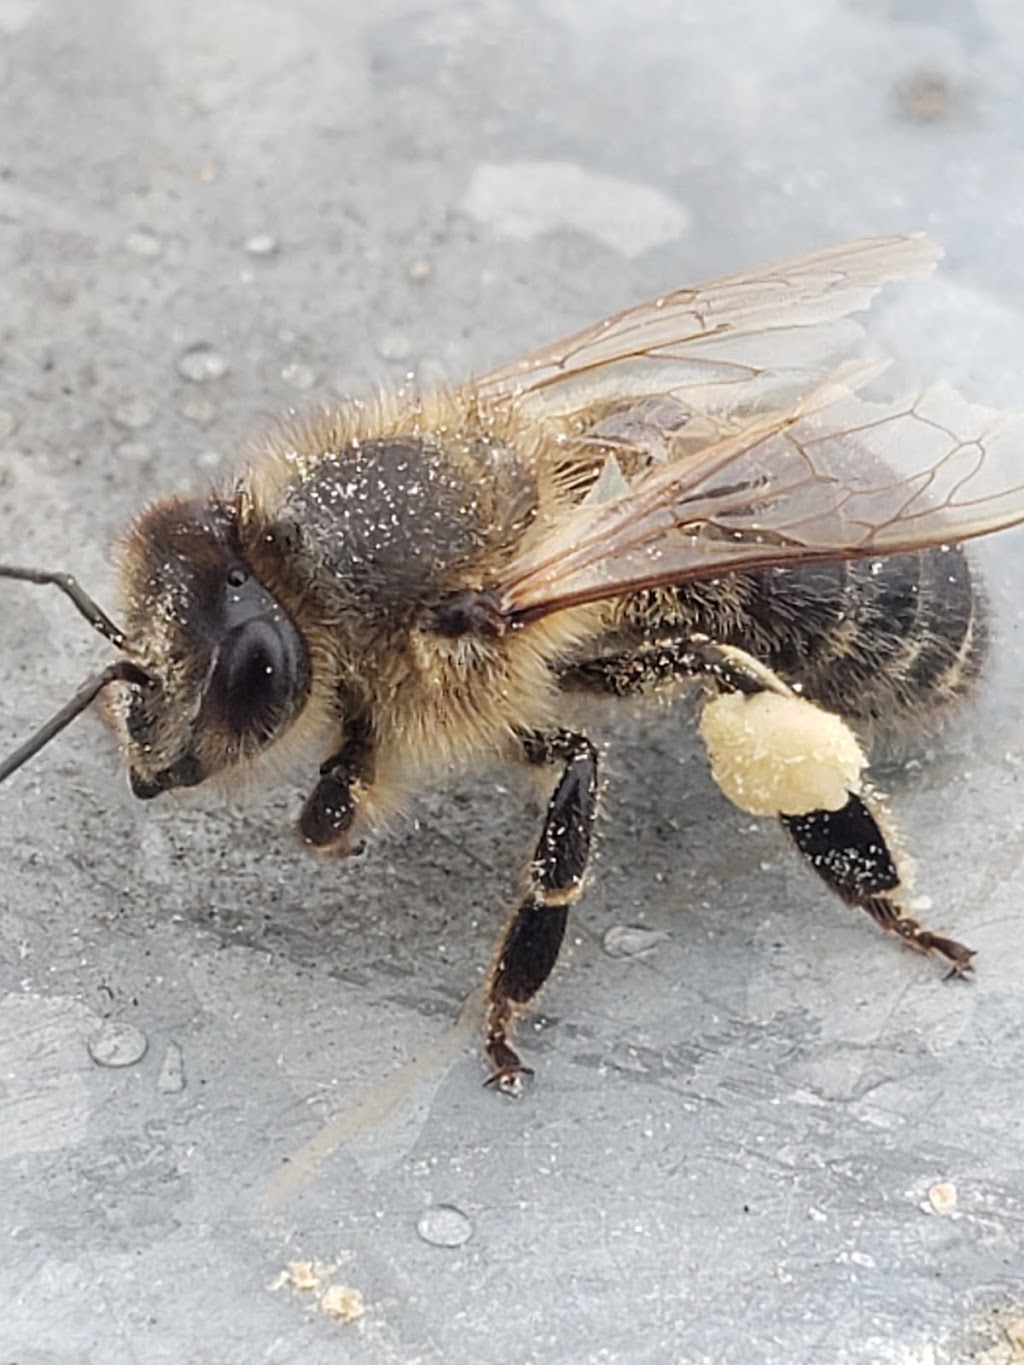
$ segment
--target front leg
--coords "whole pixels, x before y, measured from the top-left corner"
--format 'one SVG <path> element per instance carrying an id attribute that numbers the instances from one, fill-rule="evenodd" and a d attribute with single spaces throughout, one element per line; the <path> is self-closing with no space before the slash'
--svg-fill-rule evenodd
<path id="1" fill-rule="evenodd" d="M 371 727 L 365 719 L 355 718 L 346 723 L 344 739 L 340 749 L 321 764 L 319 781 L 305 802 L 299 821 L 299 831 L 306 844 L 317 849 L 330 851 L 344 857 L 359 852 L 359 846 L 351 846 L 349 835 L 358 807 L 358 786 L 368 778 L 373 752 Z"/>
<path id="2" fill-rule="evenodd" d="M 589 856 L 597 804 L 598 764 L 596 747 L 584 736 L 566 731 L 522 736 L 523 757 L 531 764 L 564 763 L 562 773 L 548 804 L 543 827 L 530 867 L 528 892 L 505 926 L 487 986 L 486 1053 L 495 1068 L 489 1082 L 508 1094 L 519 1094 L 522 1074 L 531 1074 L 508 1041 L 518 1010 L 535 996 L 553 970 L 564 936 L 570 906 L 580 894 Z"/>

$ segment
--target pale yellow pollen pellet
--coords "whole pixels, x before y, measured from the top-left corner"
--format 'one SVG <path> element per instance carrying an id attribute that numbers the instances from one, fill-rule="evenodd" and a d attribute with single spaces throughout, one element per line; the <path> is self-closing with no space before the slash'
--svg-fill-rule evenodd
<path id="1" fill-rule="evenodd" d="M 867 760 L 854 734 L 843 720 L 800 697 L 763 692 L 750 696 L 732 692 L 713 699 L 703 709 L 699 729 L 709 754 L 713 777 L 725 795 L 741 809 L 755 815 L 802 815 L 818 810 L 839 810 L 846 804 L 849 793 L 859 791 L 861 775 Z"/>

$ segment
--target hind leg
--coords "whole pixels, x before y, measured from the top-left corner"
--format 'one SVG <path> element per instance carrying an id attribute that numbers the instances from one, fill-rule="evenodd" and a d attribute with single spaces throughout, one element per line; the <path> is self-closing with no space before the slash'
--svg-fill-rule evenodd
<path id="1" fill-rule="evenodd" d="M 770 670 L 742 650 L 696 637 L 666 640 L 632 654 L 594 660 L 573 667 L 565 676 L 565 686 L 624 695 L 646 691 L 672 680 L 702 678 L 713 691 L 700 725 L 717 783 L 737 806 L 756 815 L 775 814 L 810 867 L 848 904 L 864 909 L 879 925 L 919 951 L 945 957 L 954 976 L 968 972 L 974 951 L 919 924 L 903 910 L 908 884 L 883 828 L 881 798 L 864 785 L 859 774 L 867 763 L 852 732 L 840 718 L 802 699 Z M 728 697 L 744 699 L 715 711 L 716 700 Z M 764 706 L 765 696 L 777 700 Z M 707 723 L 714 711 L 715 725 Z"/>

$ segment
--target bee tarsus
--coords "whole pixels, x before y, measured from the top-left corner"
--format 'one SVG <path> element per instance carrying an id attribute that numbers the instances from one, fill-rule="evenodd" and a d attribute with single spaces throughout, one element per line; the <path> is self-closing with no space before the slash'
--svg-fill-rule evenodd
<path id="1" fill-rule="evenodd" d="M 305 843 L 312 848 L 327 849 L 341 856 L 353 856 L 363 851 L 363 842 L 353 844 L 348 836 L 357 813 L 356 784 L 365 778 L 372 761 L 372 731 L 367 719 L 356 716 L 346 723 L 346 738 L 341 748 L 320 764 L 318 782 L 304 804 L 299 821 L 299 832 Z"/>

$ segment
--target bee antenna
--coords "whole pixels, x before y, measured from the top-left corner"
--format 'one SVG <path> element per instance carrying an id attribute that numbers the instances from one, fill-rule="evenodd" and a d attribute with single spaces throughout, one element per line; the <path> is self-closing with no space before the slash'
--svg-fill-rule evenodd
<path id="1" fill-rule="evenodd" d="M 102 689 L 112 682 L 121 681 L 143 686 L 151 686 L 153 681 L 143 669 L 129 660 L 121 659 L 115 661 L 81 685 L 70 700 L 28 740 L 0 763 L 0 784 L 22 766 L 91 704 Z"/>
<path id="2" fill-rule="evenodd" d="M 124 648 L 127 638 L 124 632 L 107 616 L 93 599 L 88 596 L 73 576 L 67 573 L 0 565 L 0 577 L 40 584 L 57 586 L 70 599 L 77 609 L 93 628 L 118 648 Z"/>

